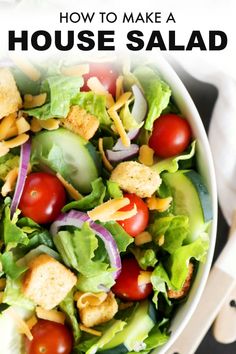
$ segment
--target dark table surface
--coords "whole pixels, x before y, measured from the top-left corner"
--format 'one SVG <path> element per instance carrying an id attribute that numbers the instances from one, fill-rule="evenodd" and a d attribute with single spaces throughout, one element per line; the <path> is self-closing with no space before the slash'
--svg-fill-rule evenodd
<path id="1" fill-rule="evenodd" d="M 217 90 L 214 86 L 198 81 L 194 79 L 185 72 L 184 72 L 182 68 L 175 63 L 172 65 L 185 85 L 197 107 L 206 130 L 208 132 L 211 117 L 215 102 L 217 98 L 218 94 Z M 224 345 L 216 342 L 212 334 L 212 330 L 210 329 L 203 340 L 201 344 L 195 354 L 236 354 L 236 342 L 230 344 Z M 216 246 L 214 256 L 215 261 L 224 246 L 226 242 L 228 233 L 228 226 L 225 220 L 219 206 L 219 213 L 218 226 Z"/>

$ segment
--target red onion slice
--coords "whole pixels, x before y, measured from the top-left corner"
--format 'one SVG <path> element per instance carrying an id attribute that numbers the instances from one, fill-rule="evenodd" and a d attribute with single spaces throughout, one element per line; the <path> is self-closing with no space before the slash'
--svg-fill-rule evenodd
<path id="1" fill-rule="evenodd" d="M 60 227 L 63 226 L 73 226 L 81 228 L 84 222 L 89 222 L 90 227 L 94 231 L 96 235 L 100 237 L 104 243 L 107 252 L 110 260 L 110 264 L 112 268 L 116 269 L 113 274 L 115 280 L 120 273 L 121 269 L 121 261 L 119 251 L 117 247 L 116 243 L 113 237 L 108 230 L 103 227 L 103 226 L 92 221 L 87 214 L 79 211 L 72 210 L 66 214 L 60 214 L 58 218 L 51 224 L 50 231 L 53 236 L 57 234 Z"/>
<path id="2" fill-rule="evenodd" d="M 141 90 L 137 85 L 133 85 L 132 87 L 132 91 L 134 95 L 134 104 L 131 113 L 134 118 L 138 124 L 141 124 L 145 118 L 146 116 L 148 107 L 147 102 Z"/>
<path id="3" fill-rule="evenodd" d="M 113 151 L 117 151 L 129 149 L 131 147 L 125 147 L 122 142 L 121 139 L 122 138 L 119 138 L 116 143 L 112 149 Z M 135 139 L 138 135 L 140 130 L 140 128 L 133 128 L 135 129 L 131 129 L 127 134 L 130 140 L 131 140 Z"/>
<path id="4" fill-rule="evenodd" d="M 117 151 L 110 150 L 106 150 L 106 154 L 109 161 L 112 162 L 118 162 L 123 161 L 138 154 L 139 150 L 139 146 L 136 144 L 131 144 L 129 148 L 123 150 Z"/>
<path id="5" fill-rule="evenodd" d="M 30 142 L 29 140 L 22 145 L 21 144 L 20 160 L 19 171 L 16 185 L 14 195 L 12 201 L 10 210 L 11 214 L 12 217 L 14 213 L 15 213 L 18 207 L 24 187 L 26 178 L 27 176 L 28 165 L 30 160 L 31 146 Z"/>

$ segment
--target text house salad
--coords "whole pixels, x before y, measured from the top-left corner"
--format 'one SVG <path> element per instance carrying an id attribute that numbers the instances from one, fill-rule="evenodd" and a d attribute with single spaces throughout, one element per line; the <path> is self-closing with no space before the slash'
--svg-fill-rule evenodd
<path id="1" fill-rule="evenodd" d="M 212 217 L 210 196 L 197 169 L 196 150 L 198 142 L 194 138 L 187 117 L 183 117 L 175 103 L 170 87 L 158 75 L 158 65 L 123 65 L 117 62 L 66 63 L 62 62 L 54 64 L 4 67 L 0 67 L 0 308 L 1 354 L 105 354 L 138 353 L 145 354 L 169 341 L 171 321 L 180 304 L 187 298 L 200 262 L 204 262 L 209 245 L 208 230 Z"/>

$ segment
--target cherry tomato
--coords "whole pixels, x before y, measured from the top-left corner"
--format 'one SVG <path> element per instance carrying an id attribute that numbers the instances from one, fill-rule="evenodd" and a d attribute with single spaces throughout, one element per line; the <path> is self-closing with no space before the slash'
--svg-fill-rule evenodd
<path id="1" fill-rule="evenodd" d="M 130 218 L 125 220 L 119 221 L 118 222 L 130 236 L 135 237 L 146 229 L 149 219 L 149 213 L 147 205 L 144 202 L 141 198 L 134 194 L 125 194 L 124 197 L 129 199 L 130 200 L 130 204 L 120 209 L 120 211 L 128 211 L 134 208 L 135 204 L 137 209 L 137 214 Z"/>
<path id="2" fill-rule="evenodd" d="M 116 284 L 112 287 L 112 291 L 114 292 L 116 296 L 122 299 L 130 301 L 138 301 L 147 298 L 152 292 L 152 287 L 151 283 L 146 284 L 142 285 L 138 285 L 138 277 L 142 269 L 139 267 L 138 263 L 134 257 L 126 258 L 122 260 L 122 269 L 120 274 L 116 280 Z"/>
<path id="3" fill-rule="evenodd" d="M 33 340 L 31 342 L 27 337 L 25 340 L 25 344 L 26 354 L 70 354 L 72 350 L 73 340 L 72 335 L 66 326 L 58 323 L 46 320 L 39 320 L 33 328 L 32 328 L 31 332 L 33 336 Z"/>
<path id="4" fill-rule="evenodd" d="M 62 184 L 56 176 L 42 172 L 37 173 L 33 173 L 28 176 L 26 180 L 23 192 L 20 201 L 19 208 L 22 212 L 23 216 L 28 217 L 32 219 L 36 222 L 40 224 L 50 223 L 50 222 L 54 221 L 59 214 L 66 201 L 66 195 L 65 190 Z"/>
<path id="5" fill-rule="evenodd" d="M 90 89 L 87 85 L 87 82 L 89 78 L 93 77 L 97 77 L 107 91 L 108 90 L 115 98 L 116 92 L 116 80 L 118 76 L 118 74 L 116 70 L 110 64 L 98 63 L 92 63 L 88 66 L 90 66 L 90 70 L 88 74 L 83 75 L 84 81 L 84 85 L 81 89 L 81 91 L 90 91 Z"/>
<path id="6" fill-rule="evenodd" d="M 191 129 L 189 123 L 184 119 L 177 115 L 173 114 L 167 114 L 160 117 L 154 122 L 153 131 L 151 136 L 149 140 L 149 146 L 155 151 L 156 155 L 161 157 L 166 158 L 182 153 L 188 146 L 190 142 L 191 138 Z"/>

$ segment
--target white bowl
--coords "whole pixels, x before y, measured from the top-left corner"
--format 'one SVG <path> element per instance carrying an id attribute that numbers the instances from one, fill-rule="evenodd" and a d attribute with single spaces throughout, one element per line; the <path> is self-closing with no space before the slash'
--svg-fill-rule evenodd
<path id="1" fill-rule="evenodd" d="M 187 90 L 173 69 L 166 61 L 164 58 L 155 54 L 152 57 L 148 56 L 148 60 L 153 64 L 155 64 L 160 75 L 163 80 L 168 83 L 171 88 L 173 96 L 183 116 L 187 118 L 191 125 L 194 137 L 197 139 L 197 159 L 198 169 L 207 187 L 211 197 L 213 215 L 213 219 L 209 233 L 210 239 L 210 244 L 207 256 L 206 262 L 199 265 L 198 271 L 189 295 L 187 301 L 180 306 L 171 323 L 171 336 L 168 342 L 163 347 L 153 350 L 152 354 L 164 354 L 174 343 L 188 323 L 196 308 L 205 286 L 212 262 L 216 238 L 217 216 L 217 193 L 215 175 L 213 162 L 207 136 L 198 112 Z"/>

